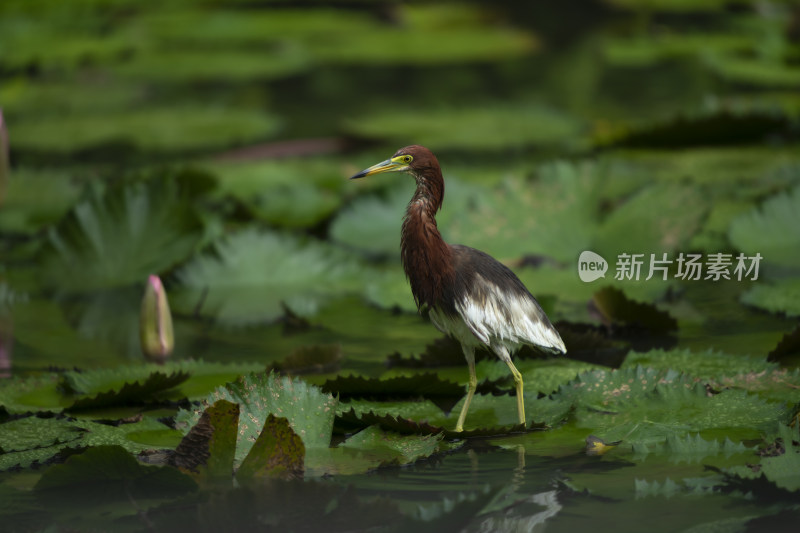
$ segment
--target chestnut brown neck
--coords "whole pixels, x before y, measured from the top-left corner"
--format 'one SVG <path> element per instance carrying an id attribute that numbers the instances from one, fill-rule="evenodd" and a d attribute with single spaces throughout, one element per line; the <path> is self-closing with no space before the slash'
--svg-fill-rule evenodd
<path id="1" fill-rule="evenodd" d="M 441 207 L 444 195 L 444 182 L 438 165 L 414 173 L 417 183 L 417 188 L 407 208 L 402 228 L 401 243 L 401 253 L 403 266 L 410 283 L 417 306 L 442 307 L 444 293 L 453 283 L 455 276 L 450 248 L 443 240 L 437 226 L 435 214 Z"/>

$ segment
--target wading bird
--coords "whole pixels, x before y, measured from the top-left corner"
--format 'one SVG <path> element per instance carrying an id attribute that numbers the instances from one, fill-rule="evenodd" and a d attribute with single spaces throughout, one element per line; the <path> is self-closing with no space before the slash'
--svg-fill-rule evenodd
<path id="1" fill-rule="evenodd" d="M 477 385 L 474 354 L 477 347 L 487 347 L 508 365 L 515 381 L 519 423 L 525 424 L 522 376 L 513 363 L 510 355 L 523 345 L 532 345 L 549 352 L 566 353 L 563 341 L 536 300 L 511 270 L 487 254 L 467 246 L 446 244 L 441 236 L 434 218 L 444 199 L 444 182 L 437 158 L 425 147 L 414 145 L 400 149 L 389 159 L 368 168 L 351 177 L 355 179 L 386 172 L 408 172 L 416 179 L 416 190 L 408 206 L 402 226 L 401 241 L 402 263 L 418 308 L 428 308 L 431 321 L 440 331 L 453 337 L 460 342 L 469 368 L 468 392 L 454 430 L 461 431 Z"/>

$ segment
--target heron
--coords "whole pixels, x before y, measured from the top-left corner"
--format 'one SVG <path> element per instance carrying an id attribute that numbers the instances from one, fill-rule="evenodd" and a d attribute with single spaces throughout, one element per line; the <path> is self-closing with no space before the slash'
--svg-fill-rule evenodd
<path id="1" fill-rule="evenodd" d="M 439 231 L 435 216 L 442 206 L 445 186 L 439 162 L 433 153 L 423 146 L 411 145 L 400 149 L 391 157 L 354 175 L 350 180 L 388 172 L 406 172 L 415 178 L 416 189 L 407 207 L 401 230 L 401 261 L 419 312 L 427 309 L 431 321 L 439 331 L 456 339 L 460 344 L 469 369 L 467 394 L 456 424 L 455 432 L 461 432 L 477 386 L 475 350 L 486 347 L 508 366 L 514 379 L 519 423 L 526 424 L 523 393 L 523 377 L 512 361 L 512 356 L 522 345 L 530 345 L 547 352 L 559 354 L 566 353 L 566 348 L 559 334 L 533 295 L 509 268 L 486 253 L 464 245 L 445 243 Z"/>

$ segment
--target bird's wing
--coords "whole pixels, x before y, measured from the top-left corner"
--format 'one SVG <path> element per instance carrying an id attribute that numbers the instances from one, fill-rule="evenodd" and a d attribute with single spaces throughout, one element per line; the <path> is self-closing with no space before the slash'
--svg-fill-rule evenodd
<path id="1" fill-rule="evenodd" d="M 464 246 L 454 246 L 459 287 L 456 293 L 456 310 L 475 336 L 488 345 L 497 340 L 515 344 L 532 344 L 544 349 L 565 353 L 566 349 L 560 336 L 536 300 L 512 271 L 487 254 Z"/>

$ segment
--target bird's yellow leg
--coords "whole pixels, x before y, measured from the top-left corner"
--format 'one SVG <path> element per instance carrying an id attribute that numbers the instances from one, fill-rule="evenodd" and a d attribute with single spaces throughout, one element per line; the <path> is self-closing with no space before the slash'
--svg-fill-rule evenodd
<path id="1" fill-rule="evenodd" d="M 519 421 L 520 424 L 525 424 L 526 422 L 524 408 L 523 385 L 523 379 L 520 372 L 516 368 L 512 361 L 509 358 L 506 362 L 513 376 L 515 382 L 516 388 L 517 405 L 518 409 Z"/>
<path id="2" fill-rule="evenodd" d="M 455 430 L 457 432 L 463 431 L 463 426 L 469 407 L 474 395 L 477 385 L 477 379 L 475 367 L 474 350 L 470 348 L 464 347 L 463 349 L 465 357 L 467 361 L 469 370 L 469 379 L 467 395 L 466 397 L 459 416 Z"/>

